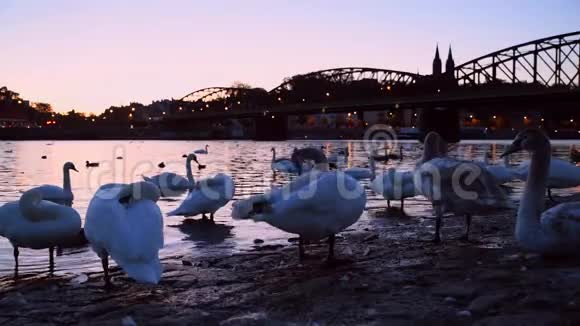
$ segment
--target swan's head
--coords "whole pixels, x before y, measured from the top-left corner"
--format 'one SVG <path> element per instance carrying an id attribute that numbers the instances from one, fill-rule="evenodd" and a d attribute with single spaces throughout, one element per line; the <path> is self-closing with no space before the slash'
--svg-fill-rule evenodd
<path id="1" fill-rule="evenodd" d="M 192 154 L 188 154 L 186 157 L 188 161 L 193 161 L 199 164 L 198 159 L 197 161 L 197 156 L 195 154 L 191 153 Z"/>
<path id="2" fill-rule="evenodd" d="M 21 207 L 25 206 L 25 203 L 28 204 L 36 205 L 41 202 L 42 198 L 42 195 L 40 191 L 36 189 L 30 189 L 22 194 L 21 198 L 19 199 L 20 205 Z"/>
<path id="3" fill-rule="evenodd" d="M 271 149 L 271 152 L 275 152 L 275 148 L 273 146 Z"/>
<path id="4" fill-rule="evenodd" d="M 436 157 L 441 156 L 446 154 L 446 146 L 445 142 L 439 134 L 434 131 L 430 131 L 426 136 L 424 140 L 424 158 L 428 160 Z"/>
<path id="5" fill-rule="evenodd" d="M 72 162 L 66 162 L 63 167 L 63 170 L 67 171 L 68 170 L 72 170 L 78 172 L 78 171 L 75 166 Z M 87 163 L 89 163 L 88 160 Z"/>
<path id="6" fill-rule="evenodd" d="M 516 137 L 501 156 L 502 157 L 520 151 L 524 150 L 532 152 L 547 148 L 549 149 L 550 143 L 549 139 L 546 134 L 542 131 L 538 129 L 534 128 L 528 128 L 518 133 Z"/>
<path id="7" fill-rule="evenodd" d="M 124 187 L 119 195 L 121 201 L 124 199 L 128 200 L 129 198 L 136 201 L 146 199 L 155 202 L 159 200 L 161 194 L 159 188 L 155 184 L 145 181 L 133 183 Z"/>

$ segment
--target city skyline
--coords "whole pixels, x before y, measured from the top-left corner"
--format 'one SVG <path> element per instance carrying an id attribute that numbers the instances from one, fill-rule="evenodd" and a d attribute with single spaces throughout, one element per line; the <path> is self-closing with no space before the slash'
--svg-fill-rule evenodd
<path id="1" fill-rule="evenodd" d="M 429 74 L 435 47 L 438 42 L 443 59 L 447 54 L 447 48 L 451 43 L 456 64 L 521 42 L 580 29 L 577 20 L 580 3 L 573 1 L 553 1 L 547 6 L 518 0 L 510 3 L 476 1 L 467 5 L 458 1 L 442 1 L 436 4 L 410 1 L 395 6 L 376 1 L 367 1 L 362 4 L 319 1 L 314 3 L 298 2 L 273 4 L 262 1 L 253 1 L 242 4 L 230 2 L 188 4 L 184 1 L 171 1 L 171 8 L 159 1 L 132 2 L 123 4 L 106 1 L 96 4 L 56 1 L 49 3 L 22 3 L 7 1 L 0 14 L 4 23 L 0 35 L 6 44 L 0 54 L 0 85 L 18 91 L 25 99 L 51 103 L 57 112 L 74 110 L 98 114 L 112 105 L 125 105 L 132 101 L 148 103 L 154 100 L 180 97 L 196 89 L 213 86 L 229 86 L 236 80 L 269 90 L 290 76 L 328 68 L 351 66 L 362 66 L 391 69 Z"/>

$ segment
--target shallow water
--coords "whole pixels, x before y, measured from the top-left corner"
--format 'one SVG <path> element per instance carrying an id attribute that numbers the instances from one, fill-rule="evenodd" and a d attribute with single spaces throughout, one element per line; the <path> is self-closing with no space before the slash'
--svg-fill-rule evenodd
<path id="1" fill-rule="evenodd" d="M 326 145 L 329 152 L 348 145 L 351 154 L 346 165 L 368 167 L 367 154 L 361 141 L 298 141 L 276 142 L 228 141 L 193 142 L 187 141 L 28 141 L 24 142 L 0 142 L 0 203 L 17 200 L 22 192 L 34 186 L 45 184 L 62 185 L 62 165 L 67 161 L 73 161 L 80 173 L 71 172 L 72 187 L 75 197 L 73 206 L 84 217 L 89 201 L 100 185 L 112 182 L 132 182 L 141 179 L 141 175 L 152 175 L 165 171 L 170 171 L 185 175 L 185 160 L 181 156 L 209 143 L 209 155 L 197 155 L 201 163 L 208 166 L 201 171 L 194 168 L 194 177 L 199 178 L 222 172 L 233 176 L 236 188 L 235 199 L 263 192 L 272 185 L 285 184 L 291 177 L 282 173 L 273 174 L 270 167 L 271 148 L 276 147 L 278 157 L 288 156 L 294 147 Z M 293 237 L 266 224 L 231 220 L 231 202 L 215 214 L 216 226 L 209 227 L 200 223 L 184 223 L 185 219 L 180 217 L 165 217 L 165 246 L 161 252 L 162 258 L 174 257 L 183 255 L 198 256 L 233 253 L 251 249 L 256 238 L 265 240 L 265 244 L 286 244 L 289 237 Z M 100 262 L 95 254 L 87 247 L 67 249 L 54 261 L 56 274 L 77 274 L 87 271 L 100 270 Z M 449 155 L 467 159 L 481 160 L 485 150 L 491 147 L 492 161 L 499 163 L 499 155 L 509 141 L 465 141 L 453 147 Z M 375 217 L 384 213 L 386 201 L 369 192 L 366 210 L 360 221 L 350 229 L 385 226 L 404 227 L 399 222 Z M 48 250 L 20 249 L 20 273 L 46 273 L 48 262 Z M 403 170 L 411 170 L 421 153 L 421 146 L 413 140 L 400 143 L 404 146 L 405 156 L 403 160 L 377 164 L 378 170 L 390 167 L 397 167 Z M 0 276 L 11 274 L 13 267 L 12 247 L 7 239 L 0 238 Z M 411 216 L 431 216 L 430 207 L 424 199 L 417 197 L 405 201 L 405 212 Z M 554 155 L 566 159 L 573 141 L 553 142 Z M 161 199 L 158 203 L 164 213 L 176 207 L 186 195 L 172 200 Z M 522 183 L 517 182 L 509 185 L 513 187 L 511 195 L 515 201 L 521 196 Z M 527 154 L 518 153 L 512 159 L 513 164 L 527 158 Z M 99 167 L 85 167 L 86 160 L 100 163 Z M 566 195 L 580 189 L 570 189 L 555 192 Z M 415 231 L 411 229 L 403 233 L 413 237 Z M 164 161 L 166 166 L 163 170 L 156 166 Z M 48 159 L 40 159 L 45 154 Z"/>

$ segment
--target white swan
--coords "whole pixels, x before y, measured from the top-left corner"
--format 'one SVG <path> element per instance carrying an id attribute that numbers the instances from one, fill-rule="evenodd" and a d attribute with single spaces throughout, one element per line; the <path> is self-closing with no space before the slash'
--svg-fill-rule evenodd
<path id="1" fill-rule="evenodd" d="M 497 184 L 501 185 L 515 180 L 518 178 L 518 174 L 513 168 L 509 167 L 509 162 L 506 160 L 508 156 L 504 157 L 503 165 L 495 165 L 490 162 L 491 155 L 488 148 L 484 154 L 484 158 L 482 163 L 479 164 L 483 167 L 496 179 Z"/>
<path id="2" fill-rule="evenodd" d="M 387 204 L 390 209 L 390 200 L 400 200 L 401 204 L 401 210 L 404 214 L 404 199 L 417 196 L 414 181 L 414 175 L 413 171 L 399 171 L 394 168 L 389 168 L 386 172 L 375 176 L 371 181 L 370 186 L 374 193 L 382 195 L 387 200 Z"/>
<path id="3" fill-rule="evenodd" d="M 567 161 L 551 156 L 549 166 L 546 185 L 547 189 L 547 193 L 550 200 L 554 201 L 551 193 L 551 189 L 555 189 L 570 188 L 580 186 L 580 167 L 577 166 Z M 514 169 L 517 178 L 523 181 L 526 181 L 530 171 L 531 161 L 528 160 L 523 162 Z"/>
<path id="4" fill-rule="evenodd" d="M 18 277 L 18 263 L 19 247 L 35 249 L 42 249 L 49 248 L 49 268 L 51 275 L 54 269 L 54 248 L 69 239 L 75 238 L 79 233 L 81 229 L 81 220 L 80 216 L 73 208 L 43 200 L 41 192 L 36 189 L 32 189 L 25 192 L 18 201 L 9 202 L 0 207 L 0 235 L 7 238 L 14 247 L 14 255 L 15 263 L 14 276 Z"/>
<path id="5" fill-rule="evenodd" d="M 210 146 L 206 144 L 205 147 L 205 149 L 198 149 L 193 152 L 196 154 L 208 154 L 208 147 Z"/>
<path id="6" fill-rule="evenodd" d="M 34 189 L 40 192 L 43 199 L 49 201 L 59 204 L 64 205 L 71 206 L 74 199 L 74 196 L 71 189 L 70 170 L 78 172 L 75 166 L 72 162 L 66 162 L 63 166 L 63 187 L 52 185 L 43 185 L 33 188 Z"/>
<path id="7" fill-rule="evenodd" d="M 183 216 L 190 217 L 202 214 L 202 218 L 206 219 L 206 214 L 210 214 L 210 219 L 214 221 L 214 213 L 219 209 L 224 206 L 233 198 L 235 190 L 234 182 L 230 176 L 220 173 L 213 177 L 198 181 L 195 187 L 182 202 L 179 207 L 166 214 L 169 216 Z"/>
<path id="8" fill-rule="evenodd" d="M 178 196 L 187 191 L 190 191 L 195 185 L 191 167 L 191 161 L 196 162 L 199 166 L 199 163 L 195 154 L 188 154 L 186 161 L 186 178 L 175 173 L 170 172 L 166 172 L 150 177 L 142 176 L 145 181 L 155 184 L 160 189 L 161 196 L 168 197 Z"/>
<path id="9" fill-rule="evenodd" d="M 363 212 L 366 202 L 366 195 L 361 185 L 354 179 L 339 171 L 328 172 L 328 164 L 324 155 L 319 149 L 307 148 L 295 152 L 293 157 L 301 160 L 310 159 L 315 161 L 317 167 L 308 173 L 300 176 L 281 188 L 274 188 L 268 193 L 254 196 L 234 203 L 232 213 L 233 219 L 248 219 L 265 222 L 284 231 L 300 235 L 299 256 L 301 260 L 304 256 L 303 240 L 316 240 L 327 237 L 329 238 L 329 245 L 328 260 L 332 261 L 334 257 L 334 246 L 335 234 L 343 230 L 357 221 Z"/>
<path id="10" fill-rule="evenodd" d="M 453 159 L 445 156 L 443 149 L 447 147 L 444 140 L 435 132 L 430 132 L 426 138 L 423 158 L 436 157 L 423 163 L 415 172 L 415 181 L 420 191 L 433 205 L 436 215 L 436 228 L 434 242 L 440 242 L 440 231 L 443 214 L 447 212 L 465 215 L 466 221 L 466 229 L 462 239 L 468 240 L 471 221 L 471 216 L 476 213 L 502 208 L 509 208 L 513 207 L 504 192 L 490 173 L 478 163 Z"/>
<path id="11" fill-rule="evenodd" d="M 292 160 L 288 158 L 276 158 L 276 150 L 273 146 L 271 149 L 272 153 L 271 167 L 273 171 L 292 173 L 298 173 L 299 171 L 300 170 Z"/>
<path id="12" fill-rule="evenodd" d="M 108 259 L 109 255 L 131 278 L 138 282 L 157 284 L 161 278 L 162 268 L 159 258 L 158 253 L 164 244 L 162 214 L 156 203 L 160 196 L 159 189 L 154 185 L 148 182 L 138 182 L 131 184 L 108 184 L 100 187 L 90 202 L 87 211 L 85 222 L 85 235 L 95 253 L 101 258 L 104 272 L 106 285 L 110 285 L 108 270 Z"/>
<path id="13" fill-rule="evenodd" d="M 342 164 L 346 163 L 350 154 L 348 147 L 343 148 L 339 149 L 337 153 L 332 153 L 328 156 L 327 160 L 329 165 L 329 167 L 336 169 L 337 168 Z M 322 145 L 321 149 L 325 149 L 324 145 L 323 147 Z"/>
<path id="14" fill-rule="evenodd" d="M 537 129 L 526 129 L 518 134 L 512 144 L 508 147 L 503 155 L 525 150 L 531 152 L 531 159 L 525 189 L 518 210 L 515 233 L 515 237 L 521 247 L 530 251 L 548 255 L 578 254 L 578 246 L 580 246 L 580 202 L 575 202 L 560 204 L 542 213 L 544 209 L 544 201 L 545 191 L 549 178 L 551 155 L 551 148 L 549 139 L 543 132 Z"/>
<path id="15" fill-rule="evenodd" d="M 375 161 L 373 155 L 369 155 L 369 168 L 355 167 L 347 168 L 342 170 L 342 172 L 351 177 L 357 180 L 369 179 L 373 179 L 375 176 Z"/>

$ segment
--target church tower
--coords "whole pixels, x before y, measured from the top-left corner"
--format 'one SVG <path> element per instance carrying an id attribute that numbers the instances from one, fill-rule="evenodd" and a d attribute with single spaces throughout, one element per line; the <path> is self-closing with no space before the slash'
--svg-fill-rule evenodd
<path id="1" fill-rule="evenodd" d="M 450 44 L 449 49 L 448 56 L 446 62 L 445 74 L 451 77 L 453 77 L 454 73 L 455 64 L 453 59 L 451 46 Z"/>
<path id="2" fill-rule="evenodd" d="M 432 71 L 433 76 L 440 76 L 442 71 L 442 63 L 439 54 L 438 46 L 437 44 L 436 50 L 435 57 L 433 61 L 433 73 Z"/>

